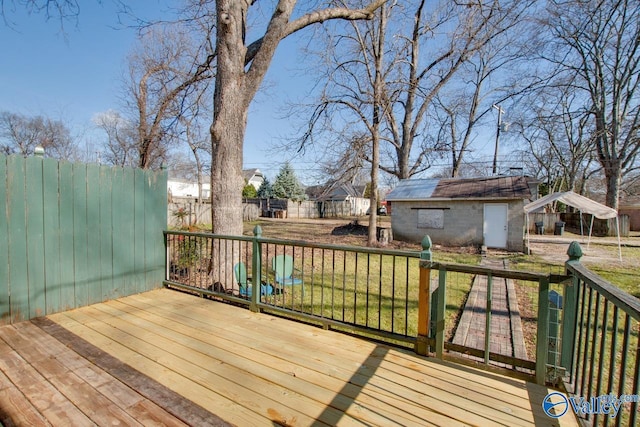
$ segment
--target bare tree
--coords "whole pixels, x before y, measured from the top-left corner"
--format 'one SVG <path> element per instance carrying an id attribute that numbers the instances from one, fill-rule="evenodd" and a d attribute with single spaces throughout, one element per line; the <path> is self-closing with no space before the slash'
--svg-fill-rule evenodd
<path id="1" fill-rule="evenodd" d="M 587 112 L 582 109 L 580 103 L 576 103 L 575 93 L 566 89 L 563 93 L 557 88 L 545 91 L 536 91 L 529 99 L 528 117 L 519 119 L 519 135 L 528 143 L 524 150 L 527 156 L 536 160 L 529 168 L 533 175 L 543 179 L 547 186 L 549 192 L 572 190 L 584 195 L 587 181 L 592 175 L 602 169 L 594 165 L 596 153 L 593 138 L 593 126 Z"/>
<path id="2" fill-rule="evenodd" d="M 48 156 L 59 159 L 75 160 L 78 153 L 77 145 L 69 129 L 62 121 L 40 116 L 31 117 L 5 111 L 0 113 L 0 151 L 6 154 L 19 154 L 25 156 L 32 155 L 37 145 L 44 148 Z"/>
<path id="3" fill-rule="evenodd" d="M 390 34 L 384 47 L 387 58 L 380 71 L 383 75 L 382 96 L 384 118 L 381 130 L 381 170 L 399 179 L 405 179 L 429 169 L 432 160 L 441 156 L 446 149 L 455 151 L 456 163 L 460 162 L 460 154 L 468 150 L 474 126 L 492 107 L 483 97 L 496 87 L 487 87 L 486 81 L 512 57 L 505 53 L 505 46 L 508 42 L 507 34 L 514 31 L 533 2 L 469 2 L 462 4 L 444 1 L 435 3 L 415 0 L 396 4 L 388 8 L 392 12 L 387 30 Z M 327 77 L 329 82 L 312 116 L 310 129 L 303 138 L 310 140 L 313 133 L 327 123 L 335 126 L 329 118 L 339 114 L 348 127 L 354 127 L 363 113 L 372 107 L 373 80 L 365 78 L 373 64 L 353 59 L 372 49 L 371 45 L 363 47 L 358 38 L 345 30 L 325 43 L 326 60 L 336 71 Z M 356 136 L 342 139 L 351 143 L 343 150 L 354 161 L 354 151 L 370 164 L 372 157 L 371 140 L 362 139 L 366 131 L 353 129 L 349 132 Z M 476 77 L 469 91 L 465 85 L 473 66 Z M 451 93 L 467 92 L 468 96 L 450 98 Z M 373 22 L 362 22 L 359 27 L 373 27 Z M 335 52 L 333 46 L 344 46 L 341 51 Z M 466 109 L 466 120 L 460 119 Z M 349 133 L 339 129 L 342 136 Z M 351 109 L 351 116 L 344 112 Z"/>
<path id="4" fill-rule="evenodd" d="M 77 0 L 21 0 L 19 3 L 20 6 L 25 8 L 29 13 L 43 14 L 46 20 L 53 19 L 59 20 L 62 29 L 66 21 L 72 19 L 76 19 L 80 11 L 80 6 Z M 13 6 L 15 6 L 15 0 L 0 0 L 0 14 L 4 19 L 5 23 L 11 25 L 9 16 Z M 10 4 L 11 9 L 6 8 Z"/>
<path id="5" fill-rule="evenodd" d="M 583 110 L 588 113 L 593 127 L 592 140 L 596 148 L 597 158 L 603 169 L 606 181 L 606 205 L 617 209 L 621 183 L 624 175 L 635 168 L 637 155 L 640 149 L 640 97 L 638 93 L 640 82 L 640 4 L 633 0 L 555 0 L 548 2 L 548 15 L 541 23 L 549 29 L 551 37 L 546 45 L 545 59 L 554 66 L 557 74 L 554 80 L 554 85 L 563 85 L 571 89 L 581 101 Z"/>
<path id="6" fill-rule="evenodd" d="M 519 2 L 511 5 L 510 12 L 492 36 L 490 42 L 484 44 L 470 54 L 468 59 L 451 79 L 447 86 L 436 95 L 429 111 L 429 128 L 434 129 L 430 134 L 436 134 L 440 150 L 450 156 L 450 177 L 459 176 L 462 167 L 469 156 L 473 158 L 474 148 L 472 144 L 480 126 L 488 124 L 488 119 L 493 120 L 492 113 L 496 104 L 500 104 L 514 97 L 531 91 L 540 82 L 530 71 L 531 46 L 529 40 L 524 44 L 521 33 L 526 28 L 528 15 L 533 9 L 533 4 L 529 2 Z"/>
<path id="7" fill-rule="evenodd" d="M 106 133 L 107 137 L 107 141 L 104 147 L 105 151 L 102 157 L 106 163 L 119 166 L 136 166 L 138 156 L 137 147 L 137 131 L 134 123 L 126 119 L 117 111 L 110 110 L 97 115 L 93 119 L 94 124 Z"/>
<path id="8" fill-rule="evenodd" d="M 158 167 L 166 158 L 167 146 L 175 135 L 174 131 L 180 118 L 188 107 L 193 92 L 200 90 L 198 84 L 212 77 L 214 73 L 208 67 L 209 55 L 204 56 L 203 50 L 191 39 L 186 28 L 177 24 L 163 25 L 158 24 L 149 28 L 143 33 L 139 45 L 129 57 L 129 73 L 125 96 L 131 112 L 136 116 L 138 161 L 138 166 L 142 168 Z"/>
<path id="9" fill-rule="evenodd" d="M 207 132 L 203 130 L 202 121 L 198 119 L 197 114 L 183 117 L 181 125 L 184 129 L 184 136 L 191 152 L 195 165 L 195 176 L 198 187 L 198 200 L 201 204 L 203 200 L 203 185 L 205 178 L 205 172 L 210 173 L 210 166 L 209 161 L 211 157 L 211 147 Z"/>
<path id="10" fill-rule="evenodd" d="M 212 156 L 212 222 L 215 233 L 242 235 L 242 210 L 241 193 L 243 182 L 242 176 L 243 142 L 246 129 L 248 109 L 266 74 L 278 44 L 286 37 L 308 26 L 334 19 L 371 19 L 374 11 L 386 0 L 373 0 L 365 8 L 353 9 L 344 7 L 324 8 L 306 11 L 300 6 L 296 12 L 298 0 L 279 0 L 270 11 L 263 10 L 264 15 L 269 17 L 265 31 L 252 42 L 246 42 L 248 16 L 255 4 L 256 0 L 216 0 L 216 72 L 213 122 L 211 126 Z"/>

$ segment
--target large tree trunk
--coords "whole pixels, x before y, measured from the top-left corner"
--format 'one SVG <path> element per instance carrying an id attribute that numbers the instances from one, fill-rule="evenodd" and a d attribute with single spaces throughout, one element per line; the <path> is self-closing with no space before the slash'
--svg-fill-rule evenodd
<path id="1" fill-rule="evenodd" d="M 212 194 L 212 229 L 218 235 L 242 235 L 243 229 L 242 206 L 242 190 L 244 183 L 242 178 L 243 146 L 249 105 L 262 82 L 271 62 L 276 48 L 282 38 L 311 24 L 324 22 L 329 19 L 368 19 L 385 0 L 375 0 L 364 9 L 352 10 L 345 8 L 329 8 L 302 16 L 293 22 L 289 21 L 297 0 L 279 0 L 271 17 L 265 35 L 247 47 L 245 43 L 246 23 L 249 7 L 255 3 L 251 0 L 216 0 L 217 25 L 216 30 L 216 46 L 217 62 L 214 97 L 214 116 L 211 128 L 212 156 L 211 190 Z M 228 288 L 237 286 L 233 277 L 233 262 L 239 261 L 237 245 L 220 245 L 221 249 L 212 252 L 212 280 L 220 282 Z"/>
<path id="2" fill-rule="evenodd" d="M 617 210 L 618 209 L 619 193 L 621 178 L 621 172 L 620 168 L 611 167 L 607 167 L 605 170 L 606 192 L 606 200 L 605 204 L 610 207 Z"/>
<path id="3" fill-rule="evenodd" d="M 247 3 L 233 0 L 217 1 L 217 13 L 221 22 L 217 29 L 217 69 L 214 96 L 214 119 L 210 130 L 212 147 L 211 178 L 212 228 L 214 233 L 222 235 L 242 235 L 243 230 L 242 213 L 242 194 L 243 182 L 242 173 L 244 137 L 247 123 L 248 102 L 245 90 L 245 76 L 244 65 L 246 49 L 243 38 L 244 26 L 243 18 L 246 14 Z M 220 251 L 215 251 L 212 247 L 212 281 L 222 283 L 227 289 L 236 287 L 233 277 L 233 261 L 238 259 L 235 255 L 235 245 L 230 246 L 220 245 Z"/>

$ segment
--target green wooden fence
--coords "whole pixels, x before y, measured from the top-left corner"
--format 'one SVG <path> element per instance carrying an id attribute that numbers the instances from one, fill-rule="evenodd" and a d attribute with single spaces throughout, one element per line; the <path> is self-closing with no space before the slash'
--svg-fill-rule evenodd
<path id="1" fill-rule="evenodd" d="M 71 163 L 38 157 L 0 156 L 0 324 L 8 324 L 161 287 L 164 276 L 164 245 L 162 232 L 167 223 L 166 172 L 147 171 L 90 164 Z"/>

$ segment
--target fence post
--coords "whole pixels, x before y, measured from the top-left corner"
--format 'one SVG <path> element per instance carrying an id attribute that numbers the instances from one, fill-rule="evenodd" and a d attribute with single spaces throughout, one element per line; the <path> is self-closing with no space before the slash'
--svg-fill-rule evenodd
<path id="1" fill-rule="evenodd" d="M 569 267 L 573 264 L 578 264 L 583 254 L 582 250 L 578 242 L 573 241 L 570 245 L 567 251 L 568 259 L 565 263 L 566 275 L 572 275 L 571 283 L 564 285 L 563 308 L 561 334 L 562 339 L 561 348 L 560 365 L 565 368 L 567 372 L 572 372 L 573 354 L 575 343 L 575 337 L 579 280 L 572 272 Z"/>
<path id="2" fill-rule="evenodd" d="M 541 385 L 544 385 L 546 381 L 546 370 L 548 351 L 548 338 L 549 316 L 549 278 L 546 277 L 539 280 L 538 303 L 538 319 L 536 345 L 536 382 Z"/>
<path id="3" fill-rule="evenodd" d="M 258 304 L 261 294 L 262 287 L 261 272 L 261 263 L 262 257 L 261 244 L 259 241 L 262 235 L 262 230 L 260 226 L 256 225 L 253 230 L 254 238 L 253 237 L 252 264 L 252 288 L 250 308 L 251 311 L 256 312 L 260 311 Z"/>
<path id="4" fill-rule="evenodd" d="M 427 341 L 430 328 L 430 284 L 431 270 L 430 265 L 432 258 L 431 248 L 432 244 L 430 237 L 426 234 L 422 241 L 422 250 L 420 256 L 420 264 L 418 306 L 418 331 L 414 351 L 418 354 L 423 355 L 427 355 L 428 351 Z"/>

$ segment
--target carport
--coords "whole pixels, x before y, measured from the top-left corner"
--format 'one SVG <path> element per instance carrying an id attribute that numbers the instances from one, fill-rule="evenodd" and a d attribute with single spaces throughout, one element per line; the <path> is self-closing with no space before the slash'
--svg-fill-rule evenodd
<path id="1" fill-rule="evenodd" d="M 548 204 L 559 201 L 566 205 L 571 206 L 579 210 L 581 214 L 586 213 L 592 215 L 589 229 L 587 248 L 589 248 L 592 232 L 594 218 L 605 219 L 616 218 L 616 231 L 620 261 L 622 262 L 619 223 L 617 210 L 614 209 L 571 191 L 566 192 L 558 192 L 547 195 L 524 206 L 524 210 L 526 214 L 526 221 L 527 249 L 529 246 L 529 213 L 538 211 L 544 208 Z M 581 235 L 583 230 L 582 219 L 582 215 L 580 215 L 581 227 Z"/>

